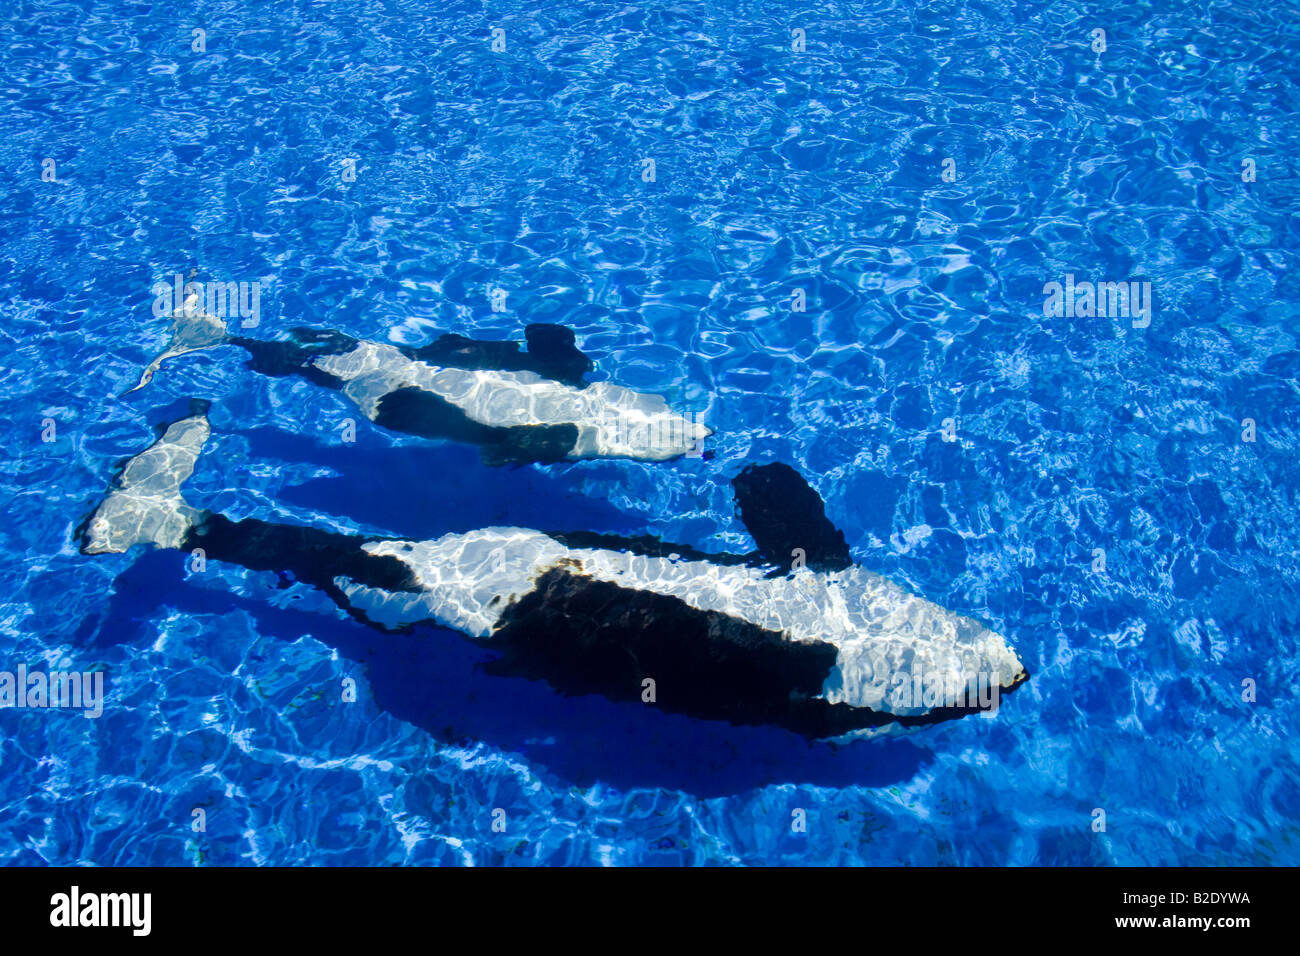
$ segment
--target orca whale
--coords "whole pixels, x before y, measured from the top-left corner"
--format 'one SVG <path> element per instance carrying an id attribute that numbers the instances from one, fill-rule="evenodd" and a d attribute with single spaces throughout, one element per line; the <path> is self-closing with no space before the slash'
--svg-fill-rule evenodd
<path id="1" fill-rule="evenodd" d="M 237 520 L 189 506 L 180 494 L 210 433 L 205 403 L 197 403 L 186 416 L 167 425 L 155 443 L 126 462 L 111 489 L 77 531 L 83 554 L 123 553 L 139 543 L 191 552 L 201 548 L 207 559 L 291 575 L 322 590 L 355 619 L 386 630 L 405 630 L 421 622 L 449 628 L 500 652 L 492 671 L 544 680 L 562 692 L 650 702 L 666 711 L 741 724 L 775 724 L 812 738 L 843 740 L 925 725 L 976 712 L 996 712 L 1000 696 L 1020 686 L 1029 675 L 1004 637 L 982 624 L 923 598 L 852 562 L 842 534 L 828 519 L 819 495 L 783 463 L 748 467 L 732 482 L 740 512 L 758 547 L 749 555 L 711 554 L 654 539 L 493 527 L 422 541 L 360 536 L 251 518 Z"/>
<path id="2" fill-rule="evenodd" d="M 487 464 L 551 463 L 596 458 L 619 458 L 659 461 L 699 452 L 712 429 L 672 411 L 662 396 L 638 392 L 607 382 L 586 383 L 582 378 L 595 364 L 576 347 L 574 332 L 563 326 L 539 323 L 525 327 L 526 353 L 514 341 L 481 341 L 446 333 L 427 346 L 410 347 L 357 339 L 336 331 L 294 328 L 284 340 L 264 340 L 229 334 L 224 321 L 199 309 L 196 294 L 173 314 L 174 324 L 168 347 L 146 367 L 138 384 L 123 395 L 147 386 L 163 362 L 194 351 L 230 344 L 246 350 L 252 369 L 273 376 L 298 375 L 323 386 L 342 391 L 371 420 L 382 427 L 426 438 L 456 440 L 476 444 Z"/>

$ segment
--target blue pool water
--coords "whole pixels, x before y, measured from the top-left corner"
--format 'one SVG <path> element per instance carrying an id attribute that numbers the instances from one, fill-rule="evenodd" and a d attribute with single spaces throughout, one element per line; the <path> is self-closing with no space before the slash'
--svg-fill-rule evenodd
<path id="1" fill-rule="evenodd" d="M 17 0 L 0 13 L 0 334 L 5 352 L 0 409 L 0 667 L 103 669 L 109 696 L 100 720 L 54 710 L 0 710 L 0 858 L 15 864 L 534 864 L 1298 864 L 1300 780 L 1295 744 L 1300 622 L 1300 354 L 1299 8 L 1295 2 L 981 2 L 491 3 L 417 0 L 170 2 Z M 749 550 L 727 482 L 747 461 L 788 461 L 810 478 L 862 564 L 1006 634 L 1033 675 L 992 720 L 967 718 L 901 738 L 834 747 L 777 730 L 700 721 L 482 673 L 490 654 L 444 630 L 388 635 L 353 622 L 311 589 L 216 563 L 197 574 L 173 551 L 84 558 L 72 535 L 121 459 L 147 445 L 159 408 L 191 394 L 212 399 L 214 436 L 187 490 L 196 506 L 336 529 L 426 538 L 490 524 L 655 534 L 710 550 Z M 260 336 L 303 324 L 412 345 L 443 331 L 505 339 L 535 320 L 570 324 L 605 376 L 700 413 L 718 431 L 712 460 L 487 469 L 469 447 L 407 439 L 361 421 L 355 445 L 340 441 L 347 399 L 298 379 L 257 376 L 228 348 L 170 362 L 148 389 L 118 399 L 167 336 L 151 309 L 153 283 L 194 268 L 198 279 L 262 282 Z M 1070 274 L 1080 281 L 1150 281 L 1155 305 L 1148 328 L 1117 317 L 1044 316 L 1044 284 Z"/>

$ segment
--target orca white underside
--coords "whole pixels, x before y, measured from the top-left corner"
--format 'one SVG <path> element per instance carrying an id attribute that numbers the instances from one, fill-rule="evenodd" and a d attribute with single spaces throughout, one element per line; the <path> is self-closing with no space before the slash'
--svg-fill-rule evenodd
<path id="1" fill-rule="evenodd" d="M 397 390 L 412 387 L 424 390 L 454 405 L 473 421 L 492 427 L 575 424 L 579 432 L 568 459 L 601 457 L 664 460 L 689 453 L 711 430 L 672 411 L 662 396 L 637 392 L 608 382 L 595 382 L 580 390 L 527 371 L 474 370 L 436 366 L 409 358 L 394 346 L 364 340 L 345 354 L 317 356 L 312 364 L 344 382 L 343 391 L 371 421 L 377 418 L 383 397 Z"/>
<path id="2" fill-rule="evenodd" d="M 386 592 L 335 579 L 353 606 L 378 624 L 393 626 L 431 620 L 476 638 L 490 638 L 505 608 L 533 590 L 544 572 L 557 568 L 623 587 L 675 597 L 695 609 L 728 614 L 800 642 L 825 642 L 835 646 L 839 655 L 819 695 L 825 700 L 897 715 L 919 715 L 928 711 L 913 694 L 912 677 L 945 681 L 944 686 L 974 690 L 978 674 L 1002 687 L 1013 687 L 1023 668 L 1003 637 L 982 624 L 910 593 L 882 576 L 856 566 L 831 575 L 806 570 L 790 577 L 766 577 L 762 568 L 655 557 L 599 549 L 569 548 L 543 533 L 521 528 L 488 528 L 427 541 L 383 541 L 364 545 L 371 554 L 392 556 L 408 566 L 424 590 L 420 593 Z"/>

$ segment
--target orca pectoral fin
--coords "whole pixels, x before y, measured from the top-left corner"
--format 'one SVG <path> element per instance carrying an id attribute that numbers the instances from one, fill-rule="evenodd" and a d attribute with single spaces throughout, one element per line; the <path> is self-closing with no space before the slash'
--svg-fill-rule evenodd
<path id="1" fill-rule="evenodd" d="M 838 571 L 850 567 L 852 562 L 844 535 L 827 517 L 823 500 L 794 469 L 782 463 L 751 465 L 731 480 L 741 518 L 766 561 L 779 569 L 788 570 L 799 565 L 800 557 L 808 568 L 819 571 Z"/>

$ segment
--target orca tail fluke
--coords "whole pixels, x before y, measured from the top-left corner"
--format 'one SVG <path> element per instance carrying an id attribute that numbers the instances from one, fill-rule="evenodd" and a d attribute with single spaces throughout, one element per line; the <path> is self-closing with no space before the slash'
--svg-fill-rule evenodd
<path id="1" fill-rule="evenodd" d="M 164 548 L 179 548 L 193 525 L 202 513 L 185 502 L 179 488 L 192 474 L 199 455 L 210 434 L 207 416 L 209 402 L 196 400 L 190 403 L 190 415 L 165 425 L 160 436 L 149 448 L 125 461 L 109 492 L 78 531 L 81 551 L 86 554 L 123 553 L 135 545 L 144 543 Z"/>
<path id="2" fill-rule="evenodd" d="M 223 319 L 207 313 L 198 307 L 197 296 L 192 296 L 182 307 L 174 313 L 174 321 L 168 346 L 144 370 L 138 383 L 133 387 L 121 393 L 121 397 L 141 389 L 151 381 L 162 362 L 186 353 L 219 345 L 227 341 L 227 329 Z"/>

